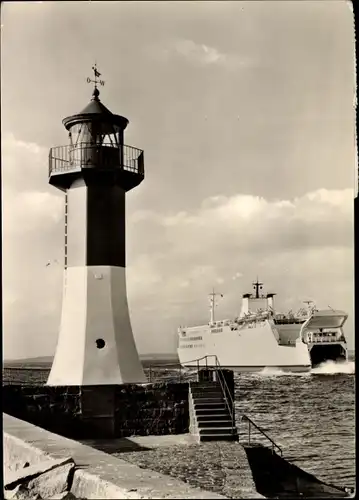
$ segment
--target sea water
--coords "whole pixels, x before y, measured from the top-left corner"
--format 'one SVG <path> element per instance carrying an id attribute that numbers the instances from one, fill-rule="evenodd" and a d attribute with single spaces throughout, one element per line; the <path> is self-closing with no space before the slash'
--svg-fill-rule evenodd
<path id="1" fill-rule="evenodd" d="M 345 487 L 355 487 L 355 407 L 354 378 L 355 367 L 354 362 L 338 363 L 328 361 L 307 373 L 289 373 L 278 370 L 267 369 L 255 374 L 235 374 L 236 390 L 236 415 L 241 439 L 248 440 L 248 425 L 245 421 L 239 422 L 239 416 L 244 413 L 263 429 L 283 450 L 283 456 L 296 465 L 326 482 Z M 250 438 L 264 444 L 270 444 L 252 428 Z"/>

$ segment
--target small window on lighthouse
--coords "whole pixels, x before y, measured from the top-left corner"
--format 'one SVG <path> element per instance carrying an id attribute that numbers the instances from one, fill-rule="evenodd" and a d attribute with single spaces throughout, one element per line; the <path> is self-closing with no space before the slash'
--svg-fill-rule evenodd
<path id="1" fill-rule="evenodd" d="M 98 349 L 101 349 L 105 347 L 105 342 L 104 340 L 100 338 L 101 339 L 97 339 L 96 341 L 96 345 Z"/>

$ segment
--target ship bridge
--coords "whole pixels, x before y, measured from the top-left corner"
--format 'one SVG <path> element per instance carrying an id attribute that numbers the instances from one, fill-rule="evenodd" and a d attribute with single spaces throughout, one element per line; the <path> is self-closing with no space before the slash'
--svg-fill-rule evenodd
<path id="1" fill-rule="evenodd" d="M 254 314 L 262 312 L 269 310 L 274 310 L 274 299 L 275 293 L 262 294 L 263 286 L 263 282 L 259 282 L 258 277 L 257 280 L 252 283 L 254 291 L 254 293 L 247 293 L 243 294 L 242 299 L 242 306 L 240 314 L 240 319 L 250 314 Z"/>

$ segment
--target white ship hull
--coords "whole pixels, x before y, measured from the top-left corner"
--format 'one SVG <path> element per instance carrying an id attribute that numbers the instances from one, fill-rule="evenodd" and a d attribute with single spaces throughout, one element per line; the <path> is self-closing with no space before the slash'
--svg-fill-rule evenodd
<path id="1" fill-rule="evenodd" d="M 215 355 L 221 367 L 227 368 L 242 372 L 253 372 L 260 371 L 266 368 L 294 372 L 303 372 L 311 370 L 311 361 L 307 345 L 302 342 L 299 338 L 290 345 L 279 345 L 275 329 L 269 320 L 267 320 L 253 328 L 246 327 L 233 331 L 230 326 L 214 327 L 207 325 L 200 327 L 193 327 L 186 330 L 184 335 L 180 335 L 179 341 L 178 354 L 180 362 L 183 366 L 211 365 L 216 363 Z M 209 355 L 208 359 L 199 359 Z"/>
<path id="2" fill-rule="evenodd" d="M 265 297 L 258 294 L 259 282 L 253 283 L 257 288 L 256 295 L 244 294 L 241 315 L 233 320 L 214 321 L 214 301 L 212 301 L 211 320 L 207 325 L 178 329 L 178 355 L 180 363 L 184 366 L 210 366 L 219 363 L 221 367 L 225 367 L 242 372 L 250 372 L 261 371 L 266 368 L 294 372 L 305 372 L 327 360 L 338 361 L 348 361 L 348 352 L 343 327 L 348 315 L 343 311 L 331 309 L 319 310 L 313 307 L 305 314 L 276 314 L 273 307 L 273 294 L 269 294 Z"/>

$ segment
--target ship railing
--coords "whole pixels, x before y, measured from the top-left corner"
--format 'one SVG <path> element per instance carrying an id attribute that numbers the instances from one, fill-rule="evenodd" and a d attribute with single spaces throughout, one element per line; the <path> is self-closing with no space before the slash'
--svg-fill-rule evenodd
<path id="1" fill-rule="evenodd" d="M 308 338 L 309 342 L 317 343 L 328 342 L 336 342 L 341 341 L 342 337 L 343 336 L 339 336 L 317 335 L 309 335 Z"/>
<path id="2" fill-rule="evenodd" d="M 294 324 L 301 324 L 305 322 L 307 318 L 274 318 L 274 323 L 279 325 Z"/>
<path id="3" fill-rule="evenodd" d="M 281 447 L 261 428 L 251 419 L 246 415 L 241 415 L 239 420 L 246 420 L 248 423 L 248 444 L 250 447 L 251 443 L 251 435 L 252 435 L 251 431 L 252 427 L 253 427 L 263 435 L 271 444 L 272 453 L 275 453 L 274 452 L 276 448 L 279 452 L 281 457 L 283 455 L 283 451 Z"/>

